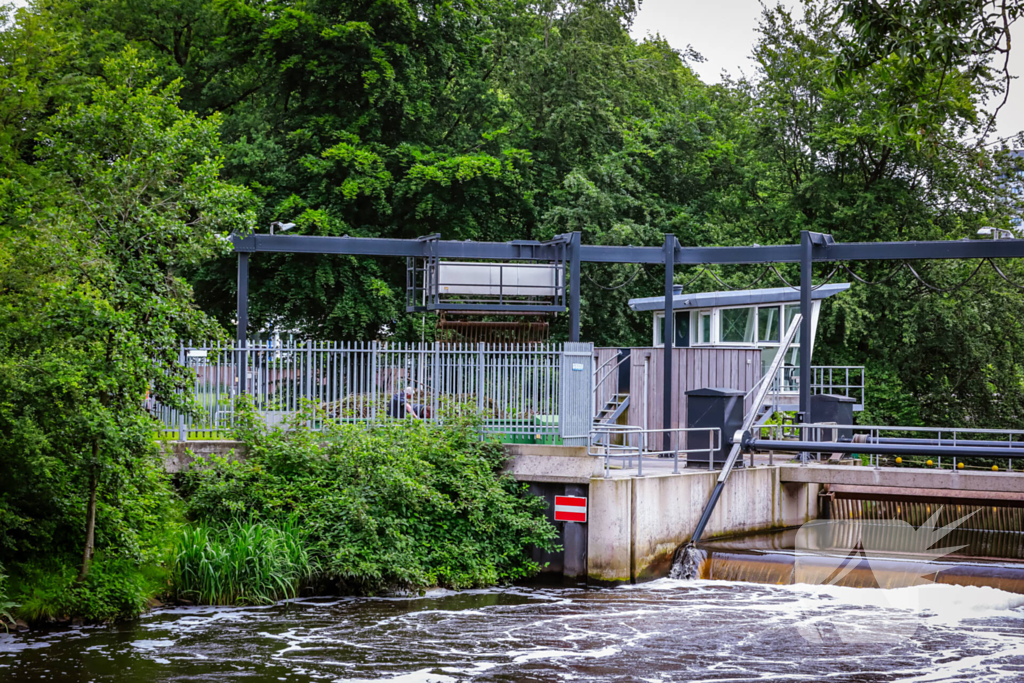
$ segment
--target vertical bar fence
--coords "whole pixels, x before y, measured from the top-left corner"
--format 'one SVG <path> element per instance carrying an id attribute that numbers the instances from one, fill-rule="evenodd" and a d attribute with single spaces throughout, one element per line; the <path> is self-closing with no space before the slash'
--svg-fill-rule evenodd
<path id="1" fill-rule="evenodd" d="M 244 392 L 267 425 L 275 426 L 291 418 L 307 401 L 317 408 L 307 426 L 321 431 L 326 421 L 349 424 L 404 417 L 405 390 L 411 387 L 413 409 L 419 419 L 436 422 L 471 413 L 481 414 L 483 432 L 513 443 L 562 443 L 563 411 L 581 400 L 590 401 L 589 385 L 581 397 L 567 396 L 561 384 L 566 350 L 562 344 L 483 344 L 289 341 L 250 341 L 225 344 L 181 344 L 179 361 L 194 372 L 192 392 L 197 414 L 188 415 L 151 400 L 148 407 L 160 424 L 161 437 L 183 440 L 229 438 L 236 421 L 236 401 Z M 583 356 L 576 344 L 570 351 L 577 366 Z M 576 374 L 591 378 L 590 366 Z"/>

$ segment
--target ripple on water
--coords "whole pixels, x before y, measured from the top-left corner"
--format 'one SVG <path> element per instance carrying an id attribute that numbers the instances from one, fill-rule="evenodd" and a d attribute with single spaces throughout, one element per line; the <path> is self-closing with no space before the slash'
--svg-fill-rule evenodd
<path id="1" fill-rule="evenodd" d="M 595 591 L 515 588 L 458 592 L 432 591 L 421 597 L 305 599 L 265 608 L 188 607 L 157 610 L 131 625 L 67 632 L 0 635 L 0 665 L 9 680 L 48 680 L 145 681 L 212 681 L 244 674 L 249 681 L 396 681 L 404 683 L 445 683 L 467 681 L 857 681 L 976 681 L 991 683 L 1024 680 L 1024 597 L 992 589 L 938 585 L 892 590 L 810 586 L 773 586 L 706 581 L 686 582 L 667 579 L 637 586 Z"/>

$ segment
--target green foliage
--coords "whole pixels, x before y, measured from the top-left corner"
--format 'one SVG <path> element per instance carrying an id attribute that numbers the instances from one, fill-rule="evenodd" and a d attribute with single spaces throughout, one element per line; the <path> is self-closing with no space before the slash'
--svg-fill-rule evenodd
<path id="1" fill-rule="evenodd" d="M 175 587 L 178 597 L 205 604 L 268 604 L 278 600 L 296 597 L 300 588 L 318 575 L 318 564 L 308 548 L 306 536 L 293 517 L 279 522 L 262 522 L 237 519 L 225 525 L 210 525 L 202 521 L 181 530 L 176 543 L 174 567 Z"/>
<path id="2" fill-rule="evenodd" d="M 0 563 L 0 620 L 6 631 L 8 628 L 8 623 L 14 622 L 14 618 L 11 613 L 12 609 L 18 605 L 8 599 L 7 590 L 7 586 L 8 576 L 4 573 L 4 569 L 2 563 Z"/>
<path id="3" fill-rule="evenodd" d="M 14 209 L 0 232 L 0 472 L 0 549 L 16 566 L 47 556 L 69 561 L 76 551 L 81 558 L 78 585 L 63 590 L 54 610 L 81 609 L 97 618 L 129 613 L 139 601 L 115 594 L 113 584 L 129 570 L 111 569 L 108 577 L 86 582 L 95 549 L 106 550 L 111 563 L 139 564 L 154 561 L 160 550 L 154 545 L 167 525 L 173 496 L 152 440 L 153 421 L 143 407 L 143 397 L 151 390 L 164 402 L 187 410 L 192 377 L 175 361 L 178 339 L 219 333 L 215 323 L 193 304 L 190 288 L 179 271 L 226 250 L 226 232 L 248 229 L 247 191 L 219 180 L 218 120 L 186 112 L 178 107 L 180 83 L 165 84 L 154 78 L 153 67 L 129 48 L 102 61 L 104 79 L 92 80 L 82 100 L 61 107 L 41 125 L 32 147 L 33 171 L 42 191 L 10 196 Z M 48 106 L 53 100 L 41 96 L 24 106 Z"/>
<path id="4" fill-rule="evenodd" d="M 903 83 L 887 90 L 889 101 L 886 108 L 891 131 L 924 140 L 935 130 L 946 125 L 945 119 L 925 103 L 943 97 L 943 87 L 960 79 L 967 79 L 982 86 L 986 98 L 1005 96 L 1010 86 L 1009 60 L 1011 27 L 1024 11 L 1024 5 L 1018 0 L 905 0 L 898 2 L 880 2 L 876 0 L 840 0 L 834 3 L 838 11 L 838 23 L 845 28 L 843 48 L 834 60 L 835 82 L 843 87 L 864 70 L 881 64 L 906 74 Z"/>
<path id="5" fill-rule="evenodd" d="M 153 565 L 141 567 L 133 562 L 98 556 L 93 568 L 83 582 L 76 579 L 76 570 L 66 563 L 47 561 L 19 567 L 15 594 L 20 604 L 15 611 L 16 615 L 31 623 L 46 623 L 74 618 L 92 622 L 106 622 L 134 618 L 145 608 L 150 599 L 166 592 L 168 575 L 167 571 Z"/>
<path id="6" fill-rule="evenodd" d="M 525 496 L 524 487 L 500 472 L 505 457 L 499 445 L 480 442 L 475 426 L 470 420 L 440 426 L 411 420 L 374 426 L 329 424 L 323 433 L 308 431 L 303 422 L 315 417 L 311 407 L 286 429 L 266 430 L 250 410 L 239 432 L 250 450 L 246 462 L 217 461 L 189 472 L 183 488 L 191 517 L 212 524 L 229 524 L 241 514 L 253 515 L 252 520 L 283 522 L 293 518 L 308 536 L 310 549 L 319 558 L 321 577 L 350 591 L 371 592 L 393 587 L 444 586 L 459 588 L 503 583 L 530 576 L 539 568 L 524 555 L 529 543 L 551 549 L 556 530 L 542 518 L 543 501 Z"/>

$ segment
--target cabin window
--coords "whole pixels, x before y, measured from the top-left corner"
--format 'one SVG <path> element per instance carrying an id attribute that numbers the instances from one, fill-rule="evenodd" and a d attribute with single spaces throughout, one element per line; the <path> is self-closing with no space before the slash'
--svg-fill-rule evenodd
<path id="1" fill-rule="evenodd" d="M 780 340 L 780 308 L 776 306 L 758 308 L 758 342 L 774 342 L 778 343 Z"/>
<path id="2" fill-rule="evenodd" d="M 674 318 L 675 322 L 674 326 L 675 346 L 677 348 L 689 347 L 691 339 L 691 316 L 689 311 L 676 312 Z M 655 314 L 656 336 L 656 346 L 664 346 L 664 314 Z"/>
<path id="3" fill-rule="evenodd" d="M 698 326 L 698 336 L 697 334 L 698 343 L 703 344 L 711 344 L 711 337 L 712 317 L 710 311 L 702 311 L 699 313 Z"/>
<path id="4" fill-rule="evenodd" d="M 755 341 L 755 317 L 756 307 L 720 309 L 719 314 L 719 342 L 724 343 L 745 343 L 750 344 Z"/>

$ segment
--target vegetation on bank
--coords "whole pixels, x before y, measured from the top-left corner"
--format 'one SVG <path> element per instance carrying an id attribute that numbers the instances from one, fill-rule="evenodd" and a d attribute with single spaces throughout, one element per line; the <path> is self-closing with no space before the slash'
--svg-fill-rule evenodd
<path id="1" fill-rule="evenodd" d="M 499 444 L 481 442 L 474 421 L 456 418 L 443 427 L 413 420 L 372 426 L 327 424 L 323 432 L 312 432 L 304 423 L 314 416 L 310 407 L 284 428 L 266 429 L 253 411 L 243 411 L 239 434 L 249 447 L 246 462 L 218 460 L 184 474 L 182 489 L 189 517 L 203 523 L 203 533 L 217 545 L 230 547 L 253 522 L 263 522 L 264 533 L 279 534 L 293 545 L 280 544 L 281 566 L 293 566 L 309 581 L 343 592 L 373 592 L 387 589 L 438 586 L 461 588 L 506 583 L 533 575 L 540 568 L 524 553 L 529 544 L 551 549 L 557 532 L 543 517 L 544 501 L 524 495 L 524 486 L 501 472 L 506 456 Z M 199 561 L 180 555 L 176 575 L 200 574 Z M 239 515 L 247 515 L 250 525 L 239 524 Z M 306 549 L 299 560 L 298 547 Z"/>
<path id="2" fill-rule="evenodd" d="M 307 534 L 302 532 L 294 517 L 280 522 L 236 519 L 224 524 L 212 524 L 202 521 L 183 527 L 176 538 L 173 569 L 174 575 L 174 591 L 178 598 L 201 604 L 265 604 L 298 596 L 299 590 L 318 576 L 318 564 L 308 543 Z"/>
<path id="3" fill-rule="evenodd" d="M 540 568 L 525 555 L 528 544 L 553 549 L 557 531 L 543 518 L 544 501 L 526 496 L 525 487 L 501 472 L 506 457 L 499 444 L 481 442 L 475 421 L 463 418 L 443 426 L 414 421 L 373 426 L 328 424 L 322 433 L 306 427 L 315 410 L 310 406 L 284 427 L 265 428 L 257 413 L 242 404 L 237 436 L 246 442 L 249 456 L 243 463 L 215 458 L 180 475 L 175 485 L 161 472 L 155 485 L 168 502 L 137 541 L 150 550 L 134 558 L 114 553 L 98 553 L 86 578 L 81 580 L 73 556 L 34 559 L 14 565 L 11 614 L 34 623 L 74 619 L 105 621 L 134 617 L 155 599 L 204 604 L 265 604 L 311 591 L 361 593 L 440 586 L 462 588 L 500 584 L 531 576 Z M 0 612 L 4 603 L 0 580 Z"/>
<path id="4" fill-rule="evenodd" d="M 254 458 L 245 464 L 215 463 L 173 485 L 159 467 L 145 397 L 187 411 L 192 377 L 175 352 L 180 339 L 225 337 L 233 327 L 235 266 L 227 238 L 282 219 L 295 223 L 294 234 L 412 238 L 441 231 L 447 239 L 516 240 L 580 231 L 587 244 L 660 245 L 668 232 L 686 245 L 793 244 L 803 229 L 831 233 L 840 241 L 974 238 L 980 226 L 1010 227 L 1021 214 L 1020 161 L 990 139 L 985 105 L 1002 94 L 1002 81 L 987 67 L 961 68 L 976 57 L 972 39 L 950 52 L 945 31 L 919 42 L 915 30 L 894 42 L 841 10 L 848 0 L 806 0 L 800 13 L 766 6 L 753 52 L 753 77 L 703 84 L 690 66 L 699 56 L 654 36 L 637 42 L 628 33 L 639 4 L 631 0 L 466 0 L 454 3 L 153 0 L 30 1 L 0 9 L 0 299 L 0 559 L 10 576 L 0 598 L 29 617 L 110 619 L 135 614 L 151 597 L 180 591 L 199 600 L 263 601 L 311 586 L 357 591 L 435 584 L 459 587 L 514 580 L 537 569 L 522 556 L 523 545 L 550 543 L 550 531 L 513 482 L 499 475 L 500 451 L 475 439 L 472 424 L 334 428 L 325 444 L 300 426 L 288 433 L 248 428 Z M 943 261 L 894 270 L 887 264 L 851 264 L 852 273 L 816 273 L 817 279 L 858 277 L 867 282 L 823 303 L 814 356 L 817 363 L 868 365 L 868 421 L 877 423 L 1016 427 L 1024 414 L 1024 294 L 1024 267 Z M 334 340 L 431 339 L 430 317 L 404 314 L 405 266 L 399 259 L 263 254 L 251 264 L 251 333 L 271 326 Z M 650 318 L 628 310 L 626 299 L 661 291 L 660 275 L 631 265 L 584 266 L 581 292 L 582 336 L 609 347 L 649 343 Z M 776 285 L 797 280 L 794 264 L 770 273 L 740 265 L 703 270 L 680 265 L 676 279 L 691 289 Z M 239 538 L 262 544 L 269 556 L 238 549 Z M 953 61 L 905 58 L 939 51 Z M 554 339 L 565 338 L 564 318 L 553 321 Z M 873 37 L 858 50 L 850 31 Z"/>

